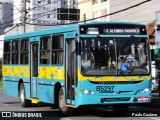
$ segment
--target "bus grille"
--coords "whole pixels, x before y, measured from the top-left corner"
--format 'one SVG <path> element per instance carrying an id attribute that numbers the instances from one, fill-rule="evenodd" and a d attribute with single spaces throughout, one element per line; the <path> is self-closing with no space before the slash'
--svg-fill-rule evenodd
<path id="1" fill-rule="evenodd" d="M 104 101 L 107 102 L 115 102 L 128 101 L 132 98 L 129 97 L 125 97 L 121 98 L 104 98 Z"/>
<path id="2" fill-rule="evenodd" d="M 88 81 L 94 84 L 136 84 L 142 82 L 143 80 L 139 81 L 111 81 L 99 82 L 95 81 L 97 82 L 93 81 Z"/>

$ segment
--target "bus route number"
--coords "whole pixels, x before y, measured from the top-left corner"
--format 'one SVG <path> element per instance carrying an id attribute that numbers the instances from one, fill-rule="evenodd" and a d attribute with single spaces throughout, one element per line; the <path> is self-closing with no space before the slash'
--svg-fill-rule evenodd
<path id="1" fill-rule="evenodd" d="M 97 86 L 96 89 L 96 91 L 99 91 L 100 93 L 109 92 L 113 91 L 114 87 L 115 86 Z"/>

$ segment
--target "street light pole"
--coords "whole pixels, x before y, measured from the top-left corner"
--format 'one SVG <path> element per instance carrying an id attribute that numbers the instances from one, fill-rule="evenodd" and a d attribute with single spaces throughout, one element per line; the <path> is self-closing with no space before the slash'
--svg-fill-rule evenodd
<path id="1" fill-rule="evenodd" d="M 25 24 L 26 20 L 26 0 L 22 0 L 22 6 L 23 4 L 22 10 L 22 14 L 23 12 L 22 17 L 22 28 L 24 34 L 26 32 L 26 28 Z"/>

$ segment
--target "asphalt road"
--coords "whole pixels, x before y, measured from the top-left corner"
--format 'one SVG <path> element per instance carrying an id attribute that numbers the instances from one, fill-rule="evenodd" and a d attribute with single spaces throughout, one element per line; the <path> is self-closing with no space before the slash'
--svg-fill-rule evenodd
<path id="1" fill-rule="evenodd" d="M 140 106 L 139 105 L 137 106 L 133 105 L 129 107 L 129 112 L 122 116 L 117 115 L 113 113 L 112 107 L 97 107 L 81 108 L 74 111 L 72 115 L 68 117 L 64 117 L 59 110 L 60 109 L 56 109 L 54 106 L 50 106 L 46 104 L 40 104 L 39 106 L 35 106 L 26 108 L 22 108 L 19 102 L 19 99 L 15 97 L 11 97 L 4 94 L 2 89 L 0 89 L 0 120 L 2 119 L 6 119 L 9 120 L 15 118 L 16 120 L 18 119 L 22 119 L 22 117 L 26 118 L 27 119 L 34 119 L 38 117 L 38 119 L 42 119 L 63 120 L 107 120 L 131 120 L 160 120 L 160 112 L 160 108 L 156 107 Z"/>

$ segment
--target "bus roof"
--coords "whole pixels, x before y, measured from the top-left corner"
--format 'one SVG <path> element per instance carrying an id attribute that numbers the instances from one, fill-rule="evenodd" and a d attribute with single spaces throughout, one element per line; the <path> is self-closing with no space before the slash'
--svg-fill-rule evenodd
<path id="1" fill-rule="evenodd" d="M 47 35 L 57 33 L 61 33 L 69 31 L 74 31 L 78 30 L 78 26 L 89 25 L 95 24 L 94 25 L 98 24 L 96 25 L 105 24 L 121 24 L 125 25 L 123 24 L 130 25 L 136 25 L 145 26 L 145 24 L 136 23 L 132 22 L 101 22 L 95 21 L 93 22 L 83 23 L 77 24 L 73 24 L 69 25 L 59 26 L 55 28 L 55 27 L 50 29 L 40 30 L 32 32 L 30 32 L 19 34 L 12 35 L 6 36 L 5 35 L 4 40 L 17 39 L 21 38 L 34 37 L 43 35 Z"/>

